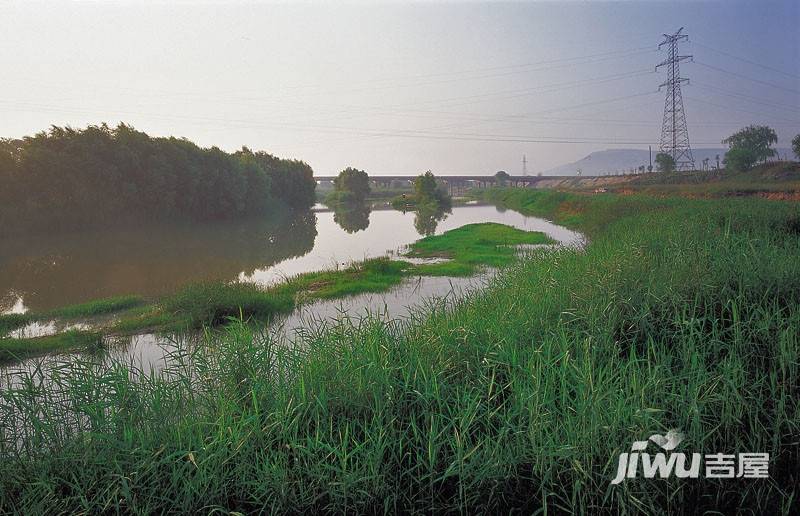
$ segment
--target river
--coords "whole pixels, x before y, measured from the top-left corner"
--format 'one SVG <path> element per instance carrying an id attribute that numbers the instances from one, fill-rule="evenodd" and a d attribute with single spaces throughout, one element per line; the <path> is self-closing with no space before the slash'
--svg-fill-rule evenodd
<path id="1" fill-rule="evenodd" d="M 399 252 L 406 245 L 428 234 L 438 234 L 470 223 L 496 222 L 527 230 L 543 231 L 562 244 L 573 244 L 579 241 L 580 235 L 546 221 L 489 205 L 456 206 L 440 220 L 421 220 L 412 212 L 404 213 L 390 209 L 376 210 L 347 217 L 318 205 L 315 210 L 277 221 L 251 221 L 235 223 L 167 226 L 155 228 L 77 233 L 45 237 L 10 239 L 0 247 L 0 312 L 44 311 L 62 306 L 115 296 L 133 294 L 151 298 L 170 293 L 189 283 L 206 280 L 245 280 L 269 284 L 287 276 L 344 265 L 350 262 Z"/>
<path id="2" fill-rule="evenodd" d="M 422 231 L 414 213 L 374 209 L 358 230 L 339 224 L 337 214 L 320 207 L 302 219 L 291 219 L 283 226 L 275 224 L 227 225 L 234 235 L 224 232 L 225 226 L 162 229 L 154 232 L 122 232 L 118 234 L 87 234 L 78 236 L 80 244 L 62 239 L 55 241 L 49 252 L 35 255 L 35 247 L 24 258 L 19 254 L 14 263 L 19 276 L 9 274 L 4 266 L 1 286 L 14 301 L 6 311 L 62 305 L 65 298 L 77 302 L 92 298 L 131 293 L 154 297 L 188 282 L 204 279 L 239 279 L 267 284 L 298 273 L 327 268 L 370 257 L 400 254 L 407 245 L 425 234 L 438 234 L 470 223 L 495 222 L 526 230 L 543 232 L 561 245 L 574 246 L 582 244 L 582 235 L 547 221 L 490 205 L 456 206 L 432 227 L 429 220 Z M 435 303 L 440 307 L 463 294 L 482 287 L 494 272 L 489 270 L 470 278 L 424 277 L 413 278 L 385 293 L 360 295 L 308 304 L 281 318 L 266 330 L 292 340 L 298 335 L 315 331 L 344 317 L 359 318 L 368 315 L 386 320 L 404 320 L 416 312 L 423 303 Z M 179 336 L 143 334 L 107 340 L 106 349 L 93 353 L 75 352 L 35 357 L 0 368 L 0 387 L 17 385 L 35 371 L 42 373 L 78 359 L 97 360 L 103 364 L 126 363 L 143 372 L 162 370 L 177 355 L 190 346 L 197 336 L 187 335 Z M 64 329 L 51 322 L 31 324 L 31 331 L 42 334 Z M 253 230 L 249 238 L 241 231 Z M 17 336 L 34 336 L 23 331 Z"/>

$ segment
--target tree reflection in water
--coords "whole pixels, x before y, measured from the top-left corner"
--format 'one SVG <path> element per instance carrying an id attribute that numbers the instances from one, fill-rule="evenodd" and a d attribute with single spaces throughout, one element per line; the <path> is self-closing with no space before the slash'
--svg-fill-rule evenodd
<path id="1" fill-rule="evenodd" d="M 210 280 L 235 280 L 240 273 L 249 274 L 287 259 L 305 255 L 312 250 L 317 234 L 317 215 L 310 211 L 300 211 L 286 216 L 204 224 L 167 224 L 128 229 L 98 230 L 33 237 L 9 239 L 0 246 L 0 311 L 9 310 L 20 296 L 29 309 L 39 311 L 98 298 L 135 293 L 150 297 L 167 294 L 190 282 Z"/>
<path id="2" fill-rule="evenodd" d="M 415 228 L 421 236 L 429 236 L 434 234 L 439 222 L 445 219 L 452 211 L 449 205 L 445 206 L 440 204 L 427 204 L 418 207 L 415 214 L 414 223 Z"/>
<path id="3" fill-rule="evenodd" d="M 369 217 L 371 210 L 369 206 L 362 202 L 340 202 L 334 208 L 334 220 L 342 229 L 348 233 L 355 233 L 367 229 L 369 225 Z"/>

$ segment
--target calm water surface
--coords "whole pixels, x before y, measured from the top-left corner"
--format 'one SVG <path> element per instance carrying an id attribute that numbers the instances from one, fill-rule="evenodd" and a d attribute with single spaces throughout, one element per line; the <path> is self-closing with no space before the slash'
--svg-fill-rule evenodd
<path id="1" fill-rule="evenodd" d="M 284 225 L 260 224 L 198 228 L 174 228 L 153 233 L 135 232 L 82 236 L 84 248 L 68 240 L 54 243 L 63 247 L 44 257 L 30 253 L 19 255 L 14 263 L 19 276 L 10 275 L 5 267 L 0 277 L 14 311 L 65 304 L 54 299 L 70 299 L 74 302 L 105 296 L 127 293 L 154 295 L 167 292 L 187 282 L 203 279 L 239 279 L 268 283 L 302 272 L 338 266 L 366 258 L 400 253 L 406 245 L 420 238 L 420 224 L 413 213 L 404 214 L 393 210 L 371 211 L 366 229 L 357 230 L 338 224 L 334 212 L 319 210 L 303 218 L 291 220 Z M 488 271 L 471 278 L 423 277 L 411 279 L 386 293 L 357 295 L 342 299 L 315 302 L 301 307 L 263 330 L 288 341 L 332 324 L 344 317 L 355 319 L 366 316 L 401 321 L 413 316 L 423 303 L 434 303 L 441 308 L 464 293 L 483 287 L 494 272 Z M 174 354 L 192 345 L 193 336 L 174 337 L 143 333 L 129 338 L 109 340 L 108 346 L 97 354 L 97 359 L 106 365 L 121 361 L 146 371 L 158 371 L 169 365 Z M 433 227 L 428 224 L 422 232 L 436 234 L 471 223 L 496 222 L 526 230 L 543 232 L 562 245 L 581 245 L 582 235 L 544 220 L 489 206 L 457 206 Z M 10 387 L 33 370 L 45 370 L 78 357 L 91 358 L 87 353 L 70 353 L 29 359 L 0 369 L 0 387 Z M 55 286 L 46 284 L 48 279 L 55 281 Z"/>
<path id="2" fill-rule="evenodd" d="M 403 213 L 393 210 L 378 210 L 363 214 L 364 220 L 353 221 L 327 210 L 319 209 L 280 222 L 268 221 L 81 233 L 42 238 L 18 239 L 4 243 L 0 249 L 0 312 L 40 311 L 99 298 L 130 294 L 155 297 L 173 292 L 188 283 L 206 280 L 229 280 L 238 279 L 267 283 L 300 273 L 345 265 L 350 262 L 397 252 L 424 234 L 437 234 L 473 222 L 498 222 L 522 229 L 543 231 L 565 245 L 579 242 L 579 235 L 543 220 L 490 206 L 457 206 L 440 221 L 419 221 L 414 213 Z"/>

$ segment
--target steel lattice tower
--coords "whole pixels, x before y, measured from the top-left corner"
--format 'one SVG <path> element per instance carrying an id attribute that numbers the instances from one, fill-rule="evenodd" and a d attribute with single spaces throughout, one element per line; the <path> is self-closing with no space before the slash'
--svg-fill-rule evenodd
<path id="1" fill-rule="evenodd" d="M 660 151 L 672 155 L 677 170 L 694 170 L 694 163 L 689 140 L 688 131 L 681 91 L 681 83 L 688 82 L 687 78 L 680 78 L 679 63 L 684 60 L 693 58 L 690 56 L 682 56 L 678 54 L 678 42 L 688 40 L 688 35 L 682 34 L 683 26 L 677 31 L 673 35 L 663 34 L 665 39 L 659 45 L 659 49 L 668 44 L 669 57 L 656 66 L 656 71 L 661 67 L 667 66 L 667 80 L 659 86 L 659 89 L 666 86 L 667 92 L 666 96 L 660 144 Z"/>

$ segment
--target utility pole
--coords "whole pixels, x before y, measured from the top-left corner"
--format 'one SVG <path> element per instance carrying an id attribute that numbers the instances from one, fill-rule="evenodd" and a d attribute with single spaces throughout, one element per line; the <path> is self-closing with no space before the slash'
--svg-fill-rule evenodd
<path id="1" fill-rule="evenodd" d="M 663 87 L 667 87 L 660 145 L 660 151 L 671 155 L 675 162 L 676 170 L 694 170 L 694 162 L 690 146 L 687 126 L 680 85 L 689 79 L 680 77 L 679 63 L 684 60 L 693 58 L 689 55 L 682 56 L 678 54 L 678 42 L 688 40 L 688 35 L 682 34 L 683 26 L 673 34 L 663 34 L 665 39 L 659 45 L 659 49 L 668 44 L 668 58 L 657 65 L 656 70 L 664 66 L 667 66 L 667 80 L 659 86 L 659 90 Z"/>
<path id="2" fill-rule="evenodd" d="M 523 155 L 522 162 L 522 174 L 523 176 L 527 176 L 527 162 L 526 155 Z"/>

